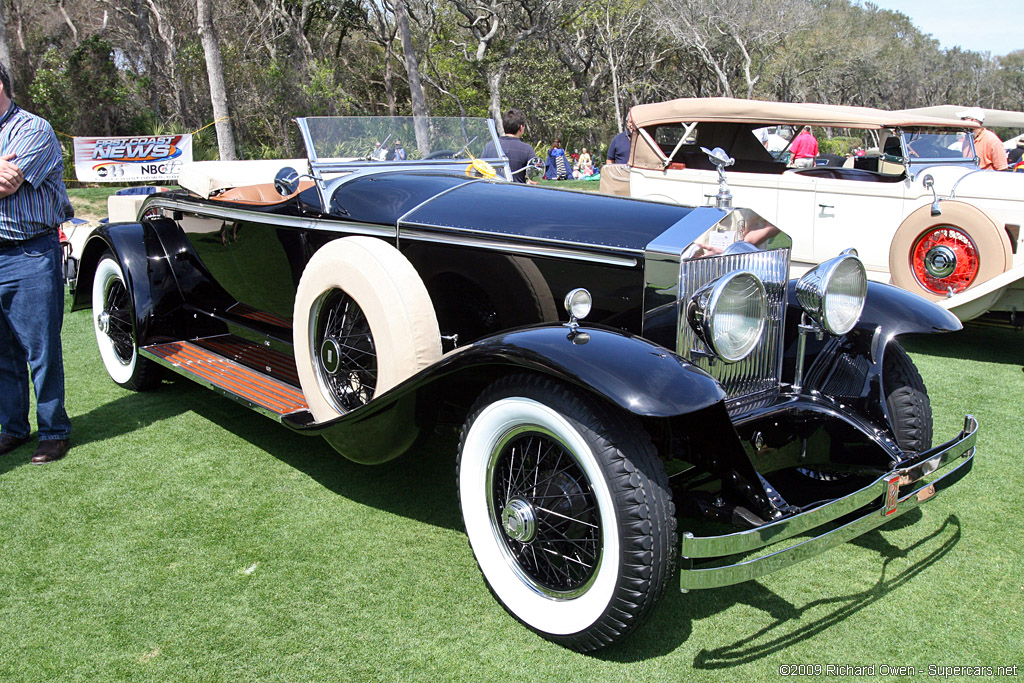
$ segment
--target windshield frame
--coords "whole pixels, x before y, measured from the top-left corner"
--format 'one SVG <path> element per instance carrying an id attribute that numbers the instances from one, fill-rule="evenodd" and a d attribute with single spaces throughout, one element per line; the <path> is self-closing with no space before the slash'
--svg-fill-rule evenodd
<path id="1" fill-rule="evenodd" d="M 411 164 L 437 166 L 458 162 L 464 165 L 474 158 L 497 162 L 505 160 L 493 119 L 478 117 L 349 116 L 324 116 L 320 117 L 299 117 L 295 119 L 301 133 L 311 168 L 319 169 L 326 173 L 352 170 L 352 166 L 361 166 L 367 163 L 406 166 Z M 381 150 L 390 149 L 389 142 L 406 139 L 409 145 L 404 148 L 409 156 L 404 160 L 385 160 L 376 155 L 375 142 Z M 418 149 L 416 130 L 420 128 L 430 148 L 425 150 Z M 483 156 L 487 143 L 492 143 L 499 156 Z M 454 152 L 457 156 L 426 158 L 430 153 L 438 154 L 445 151 Z M 329 155 L 328 144 L 344 150 L 341 155 Z"/>
<path id="2" fill-rule="evenodd" d="M 974 137 L 971 130 L 908 128 L 896 130 L 906 166 L 925 166 L 946 165 L 978 167 L 979 160 L 974 146 Z M 949 155 L 941 156 L 922 156 L 916 153 L 912 153 L 913 145 L 927 136 L 957 136 L 961 134 L 965 135 L 961 145 L 965 143 L 969 146 L 971 154 L 967 156 L 963 155 L 962 150 L 958 155 L 952 148 Z M 951 149 L 947 145 L 945 149 Z"/>

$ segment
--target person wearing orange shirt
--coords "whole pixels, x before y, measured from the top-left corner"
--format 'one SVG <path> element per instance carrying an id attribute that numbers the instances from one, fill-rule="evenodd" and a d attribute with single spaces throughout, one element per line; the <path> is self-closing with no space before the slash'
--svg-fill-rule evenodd
<path id="1" fill-rule="evenodd" d="M 973 131 L 974 137 L 974 149 L 979 161 L 979 167 L 983 169 L 1006 170 L 1008 166 L 1006 153 L 1002 142 L 996 134 L 984 127 L 985 113 L 981 108 L 973 107 L 960 112 L 956 115 L 962 120 L 976 121 L 980 127 Z M 969 147 L 965 146 L 965 157 L 970 154 Z"/>

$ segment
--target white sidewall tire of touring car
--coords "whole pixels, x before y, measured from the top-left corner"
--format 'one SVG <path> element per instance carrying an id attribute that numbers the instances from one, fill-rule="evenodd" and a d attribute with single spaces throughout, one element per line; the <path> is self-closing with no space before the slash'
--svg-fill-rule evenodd
<path id="1" fill-rule="evenodd" d="M 497 597 L 515 616 L 534 629 L 555 635 L 568 635 L 584 631 L 601 618 L 611 602 L 618 579 L 620 547 L 614 502 L 602 469 L 585 438 L 560 413 L 539 402 L 524 397 L 511 397 L 496 401 L 481 411 L 466 434 L 459 471 L 459 492 L 468 538 L 482 572 Z M 569 599 L 557 599 L 541 594 L 518 576 L 492 523 L 487 498 L 489 460 L 494 448 L 508 430 L 523 425 L 534 425 L 550 431 L 573 455 L 591 483 L 600 512 L 603 544 L 601 562 L 592 583 L 582 595 Z"/>
<path id="2" fill-rule="evenodd" d="M 311 413 L 317 422 L 327 421 L 342 414 L 322 388 L 314 363 L 318 362 L 317 349 L 312 348 L 312 341 L 315 309 L 321 296 L 334 290 L 341 290 L 355 301 L 365 316 L 373 337 L 378 372 L 374 396 L 378 396 L 439 359 L 441 355 L 441 345 L 437 319 L 427 290 L 412 264 L 396 249 L 381 239 L 354 235 L 329 242 L 313 255 L 302 274 L 295 298 L 293 324 L 294 350 L 298 376 Z"/>
<path id="3" fill-rule="evenodd" d="M 108 253 L 101 258 L 97 265 L 92 284 L 92 310 L 93 324 L 98 348 L 104 367 L 114 382 L 122 386 L 127 386 L 132 382 L 137 366 L 140 361 L 137 350 L 134 346 L 130 359 L 126 362 L 117 355 L 113 342 L 106 332 L 102 331 L 98 321 L 106 306 L 111 287 L 119 284 L 127 290 L 128 286 L 120 265 L 114 256 Z M 130 318 L 134 322 L 134 311 Z M 134 328 L 132 336 L 134 342 Z M 127 301 L 131 302 L 130 295 Z"/>
<path id="4" fill-rule="evenodd" d="M 1004 272 L 1012 266 L 1013 253 L 1008 236 L 979 208 L 961 201 L 945 200 L 940 202 L 941 215 L 932 217 L 929 204 L 920 207 L 910 214 L 899 227 L 892 241 L 889 254 L 889 267 L 893 284 L 934 301 L 946 299 L 945 294 L 937 294 L 924 288 L 915 276 L 912 261 L 914 248 L 920 238 L 929 231 L 946 226 L 956 229 L 970 237 L 978 251 L 979 271 L 968 289 L 984 282 Z"/>

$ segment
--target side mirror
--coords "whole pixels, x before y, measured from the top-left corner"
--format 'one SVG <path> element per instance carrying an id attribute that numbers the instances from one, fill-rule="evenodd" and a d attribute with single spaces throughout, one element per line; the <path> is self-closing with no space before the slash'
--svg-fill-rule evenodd
<path id="1" fill-rule="evenodd" d="M 293 194 L 298 190 L 299 184 L 299 175 L 295 169 L 290 167 L 285 167 L 280 170 L 275 177 L 274 182 L 275 189 L 281 196 L 289 196 Z"/>

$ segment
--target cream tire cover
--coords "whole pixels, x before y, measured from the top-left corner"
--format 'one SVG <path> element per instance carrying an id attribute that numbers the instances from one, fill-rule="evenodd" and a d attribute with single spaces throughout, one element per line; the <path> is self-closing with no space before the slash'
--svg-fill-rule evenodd
<path id="1" fill-rule="evenodd" d="M 319 298 L 333 290 L 342 290 L 356 302 L 365 316 L 373 337 L 378 371 L 375 398 L 441 358 L 441 347 L 438 323 L 427 289 L 413 266 L 397 249 L 377 238 L 354 236 L 331 241 L 316 252 L 307 264 L 299 283 L 294 304 L 293 327 L 295 358 L 299 380 L 311 413 L 317 422 L 327 421 L 342 414 L 322 388 L 315 365 L 318 361 L 318 350 L 312 344 Z"/>

